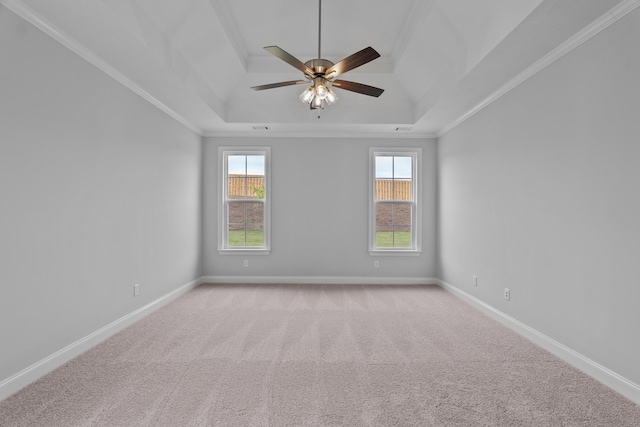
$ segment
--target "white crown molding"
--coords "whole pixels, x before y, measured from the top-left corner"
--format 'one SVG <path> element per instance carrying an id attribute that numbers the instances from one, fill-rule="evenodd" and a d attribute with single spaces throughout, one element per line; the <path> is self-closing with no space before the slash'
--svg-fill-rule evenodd
<path id="1" fill-rule="evenodd" d="M 55 369 L 108 338 L 170 302 L 202 283 L 201 277 L 174 290 L 136 310 L 118 319 L 69 345 L 4 380 L 0 382 L 0 400 L 2 400 Z"/>
<path id="2" fill-rule="evenodd" d="M 545 335 L 533 328 L 515 319 L 456 287 L 440 279 L 435 280 L 439 286 L 513 330 L 524 337 L 597 380 L 636 403 L 640 405 L 640 386 L 555 340 Z"/>
<path id="3" fill-rule="evenodd" d="M 203 138 L 231 138 L 235 137 L 242 138 L 330 138 L 349 138 L 388 139 L 436 139 L 438 135 L 431 133 L 401 133 L 397 132 L 391 133 L 365 133 L 357 132 L 351 133 L 317 132 L 274 132 L 270 131 L 236 132 L 204 132 Z"/>
<path id="4" fill-rule="evenodd" d="M 40 16 L 32 9 L 18 0 L 0 0 L 0 5 L 2 5 L 49 36 L 117 81 L 192 131 L 202 136 L 203 131 L 185 118 L 170 108 L 112 66 L 99 56 L 70 36 Z"/>
<path id="5" fill-rule="evenodd" d="M 437 134 L 438 138 L 442 136 L 462 123 L 507 93 L 573 50 L 577 47 L 640 6 L 640 0 L 625 0 L 619 4 L 547 54 L 513 78 L 478 104 L 457 119 L 443 127 Z"/>
<path id="6" fill-rule="evenodd" d="M 201 283 L 228 284 L 262 283 L 269 284 L 337 284 L 352 285 L 418 285 L 437 284 L 439 279 L 426 277 L 376 277 L 318 276 L 204 276 Z"/>

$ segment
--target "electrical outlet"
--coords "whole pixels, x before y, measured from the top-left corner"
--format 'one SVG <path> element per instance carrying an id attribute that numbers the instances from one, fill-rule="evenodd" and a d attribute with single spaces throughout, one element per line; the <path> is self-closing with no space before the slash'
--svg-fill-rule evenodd
<path id="1" fill-rule="evenodd" d="M 134 284 L 133 289 L 134 287 L 134 296 L 138 296 L 140 292 L 140 285 L 138 284 Z"/>
<path id="2" fill-rule="evenodd" d="M 478 276 L 473 276 L 473 282 L 474 286 L 477 286 L 478 284 Z"/>
<path id="3" fill-rule="evenodd" d="M 244 267 L 248 267 L 249 265 L 249 263 L 247 259 L 245 259 L 244 262 Z"/>
<path id="4" fill-rule="evenodd" d="M 510 290 L 507 288 L 505 288 L 504 291 L 504 296 L 505 300 L 509 301 L 510 299 Z"/>
<path id="5" fill-rule="evenodd" d="M 379 268 L 379 262 L 378 260 L 374 260 L 374 268 Z"/>

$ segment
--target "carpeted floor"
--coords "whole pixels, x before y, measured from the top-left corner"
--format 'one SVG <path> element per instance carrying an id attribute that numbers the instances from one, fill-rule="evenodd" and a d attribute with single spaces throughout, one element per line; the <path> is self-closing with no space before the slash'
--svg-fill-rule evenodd
<path id="1" fill-rule="evenodd" d="M 0 403 L 0 426 L 11 426 L 451 426 L 640 426 L 640 407 L 597 382 L 435 286 L 249 285 L 202 285 Z"/>

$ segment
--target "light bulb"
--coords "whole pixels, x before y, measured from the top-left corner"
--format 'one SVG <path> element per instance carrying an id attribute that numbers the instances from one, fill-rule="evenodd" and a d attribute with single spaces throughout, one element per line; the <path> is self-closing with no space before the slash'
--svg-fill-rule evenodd
<path id="1" fill-rule="evenodd" d="M 319 96 L 315 96 L 312 101 L 311 105 L 313 109 L 321 109 L 323 106 L 323 100 Z"/>
<path id="2" fill-rule="evenodd" d="M 309 104 L 312 100 L 315 94 L 314 88 L 315 87 L 311 86 L 303 92 L 300 96 L 300 100 L 304 103 Z"/>
<path id="3" fill-rule="evenodd" d="M 328 94 L 328 90 L 326 86 L 322 83 L 318 83 L 315 87 L 316 91 L 316 96 L 320 98 L 320 99 L 324 99 L 327 95 Z"/>

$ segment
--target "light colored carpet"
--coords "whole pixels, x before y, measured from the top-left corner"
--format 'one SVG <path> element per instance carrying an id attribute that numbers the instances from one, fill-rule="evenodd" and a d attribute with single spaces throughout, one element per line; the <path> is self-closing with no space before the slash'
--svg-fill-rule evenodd
<path id="1" fill-rule="evenodd" d="M 249 285 L 202 285 L 0 403 L 1 426 L 387 426 L 640 426 L 640 407 L 573 368 L 435 286 Z"/>

